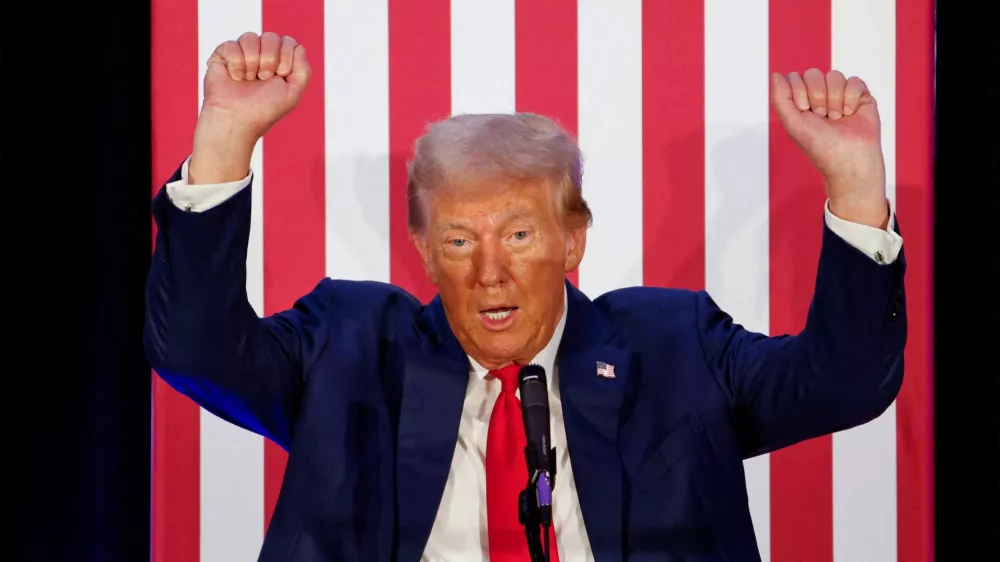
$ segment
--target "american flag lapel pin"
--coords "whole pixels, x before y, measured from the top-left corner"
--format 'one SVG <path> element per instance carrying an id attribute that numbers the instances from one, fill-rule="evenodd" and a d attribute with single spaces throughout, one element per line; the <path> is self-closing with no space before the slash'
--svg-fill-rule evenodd
<path id="1" fill-rule="evenodd" d="M 597 376 L 605 378 L 615 378 L 614 367 L 613 365 L 602 361 L 597 361 Z"/>

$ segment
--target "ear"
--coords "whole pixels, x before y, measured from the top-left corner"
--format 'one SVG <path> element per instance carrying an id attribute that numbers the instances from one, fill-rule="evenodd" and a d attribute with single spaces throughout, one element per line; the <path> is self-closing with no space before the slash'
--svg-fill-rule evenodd
<path id="1" fill-rule="evenodd" d="M 568 273 L 576 269 L 582 261 L 585 251 L 587 230 L 586 226 L 569 228 L 566 234 L 566 255 L 565 272 Z"/>
<path id="2" fill-rule="evenodd" d="M 427 276 L 430 281 L 434 286 L 438 286 L 439 277 L 437 269 L 434 262 L 434 258 L 430 247 L 425 238 L 422 234 L 411 234 L 411 240 L 421 257 L 421 260 Z"/>

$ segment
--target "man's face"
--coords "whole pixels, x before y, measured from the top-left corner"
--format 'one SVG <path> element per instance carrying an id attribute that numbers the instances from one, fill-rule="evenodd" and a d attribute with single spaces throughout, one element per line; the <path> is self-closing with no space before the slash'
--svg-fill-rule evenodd
<path id="1" fill-rule="evenodd" d="M 553 189 L 549 184 L 538 182 L 497 187 L 431 191 L 425 194 L 427 216 L 425 233 L 413 237 L 428 275 L 437 287 L 452 330 L 467 353 L 483 366 L 490 369 L 499 368 L 512 362 L 527 363 L 549 342 L 562 313 L 565 274 L 578 266 L 584 252 L 586 227 L 568 228 L 555 202 Z"/>

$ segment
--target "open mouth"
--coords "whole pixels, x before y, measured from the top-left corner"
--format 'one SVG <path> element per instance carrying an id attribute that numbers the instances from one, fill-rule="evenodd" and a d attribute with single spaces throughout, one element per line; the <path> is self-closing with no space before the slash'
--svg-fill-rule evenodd
<path id="1" fill-rule="evenodd" d="M 480 311 L 480 317 L 485 325 L 489 328 L 494 329 L 500 329 L 506 327 L 513 319 L 519 307 L 495 307 Z"/>
<path id="2" fill-rule="evenodd" d="M 512 312 L 517 309 L 515 307 L 511 307 L 507 308 L 501 308 L 489 309 L 482 312 L 491 320 L 496 321 L 504 320 L 509 317 Z"/>

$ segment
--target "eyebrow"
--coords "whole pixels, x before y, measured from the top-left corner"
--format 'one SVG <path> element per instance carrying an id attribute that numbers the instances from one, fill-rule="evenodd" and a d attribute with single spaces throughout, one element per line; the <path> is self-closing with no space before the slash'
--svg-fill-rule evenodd
<path id="1" fill-rule="evenodd" d="M 502 213 L 498 217 L 498 223 L 502 223 L 517 219 L 529 217 L 531 213 L 524 209 L 513 209 Z M 467 230 L 469 227 L 468 222 L 459 220 L 460 221 L 449 221 L 443 224 L 437 231 L 442 232 L 450 229 Z"/>

